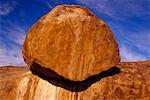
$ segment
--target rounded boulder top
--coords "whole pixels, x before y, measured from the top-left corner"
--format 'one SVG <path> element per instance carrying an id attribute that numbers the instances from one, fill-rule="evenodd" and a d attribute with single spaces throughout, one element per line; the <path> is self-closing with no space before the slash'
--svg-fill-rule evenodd
<path id="1" fill-rule="evenodd" d="M 26 63 L 30 66 L 34 63 L 38 64 L 42 67 L 53 70 L 58 74 L 67 79 L 75 81 L 80 81 L 84 80 L 90 76 L 95 75 L 112 67 L 116 65 L 120 62 L 119 49 L 113 34 L 109 27 L 105 23 L 89 10 L 81 6 L 75 5 L 58 5 L 48 13 L 39 19 L 31 28 L 28 32 L 25 40 L 23 45 L 22 52 Z"/>

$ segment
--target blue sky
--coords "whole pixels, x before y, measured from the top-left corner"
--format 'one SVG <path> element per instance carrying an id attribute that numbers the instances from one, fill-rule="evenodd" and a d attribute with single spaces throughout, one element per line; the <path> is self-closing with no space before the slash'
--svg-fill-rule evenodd
<path id="1" fill-rule="evenodd" d="M 121 58 L 122 61 L 141 61 L 150 59 L 150 0 L 0 0 L 0 66 L 15 65 L 25 65 L 25 64 L 22 57 L 21 50 L 21 45 L 22 45 L 27 32 L 32 25 L 42 16 L 47 13 L 54 7 L 57 5 L 64 4 L 73 4 L 82 5 L 91 10 L 100 18 L 106 22 L 110 27 L 113 32 L 114 33 L 119 45 Z"/>

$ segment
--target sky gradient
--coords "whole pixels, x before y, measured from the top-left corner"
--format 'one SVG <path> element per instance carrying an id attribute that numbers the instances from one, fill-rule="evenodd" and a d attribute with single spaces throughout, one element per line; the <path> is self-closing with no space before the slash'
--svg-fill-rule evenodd
<path id="1" fill-rule="evenodd" d="M 69 4 L 82 5 L 87 8 L 89 9 L 96 14 L 96 15 L 107 23 L 115 35 L 117 41 L 118 41 L 120 52 L 122 62 L 123 61 L 141 61 L 150 59 L 150 0 L 0 0 L 0 66 L 14 65 L 19 66 L 25 65 L 25 64 L 22 57 L 21 50 L 22 45 L 27 32 L 34 23 L 42 16 L 47 13 L 54 7 L 57 5 L 64 4 Z"/>

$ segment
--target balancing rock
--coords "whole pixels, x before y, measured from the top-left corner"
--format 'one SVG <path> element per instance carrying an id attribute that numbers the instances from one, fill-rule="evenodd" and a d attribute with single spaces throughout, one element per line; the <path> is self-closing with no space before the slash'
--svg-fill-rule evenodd
<path id="1" fill-rule="evenodd" d="M 69 5 L 61 5 L 57 6 L 53 9 L 47 14 L 40 18 L 31 28 L 28 32 L 25 40 L 23 46 L 22 52 L 26 63 L 30 66 L 34 63 L 38 64 L 42 67 L 50 69 L 54 71 L 63 77 L 70 80 L 76 81 L 80 81 L 84 80 L 90 76 L 95 75 L 112 67 L 116 65 L 120 62 L 119 49 L 113 34 L 109 27 L 107 26 L 105 22 L 100 19 L 94 14 L 89 10 L 81 6 Z"/>

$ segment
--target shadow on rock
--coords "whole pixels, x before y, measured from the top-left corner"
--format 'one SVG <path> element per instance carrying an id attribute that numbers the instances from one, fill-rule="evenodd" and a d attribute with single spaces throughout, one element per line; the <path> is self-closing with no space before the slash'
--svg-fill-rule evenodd
<path id="1" fill-rule="evenodd" d="M 82 81 L 74 81 L 67 79 L 62 76 L 58 74 L 54 71 L 50 69 L 43 67 L 38 64 L 34 62 L 33 62 L 32 66 L 30 67 L 30 71 L 31 70 L 33 74 L 37 75 L 41 78 L 48 81 L 50 83 L 56 86 L 61 87 L 70 91 L 75 92 L 80 92 L 87 89 L 89 87 L 94 83 L 101 80 L 103 78 L 114 75 L 120 73 L 120 69 L 117 67 L 113 67 L 96 75 L 93 75 L 89 77 Z"/>

